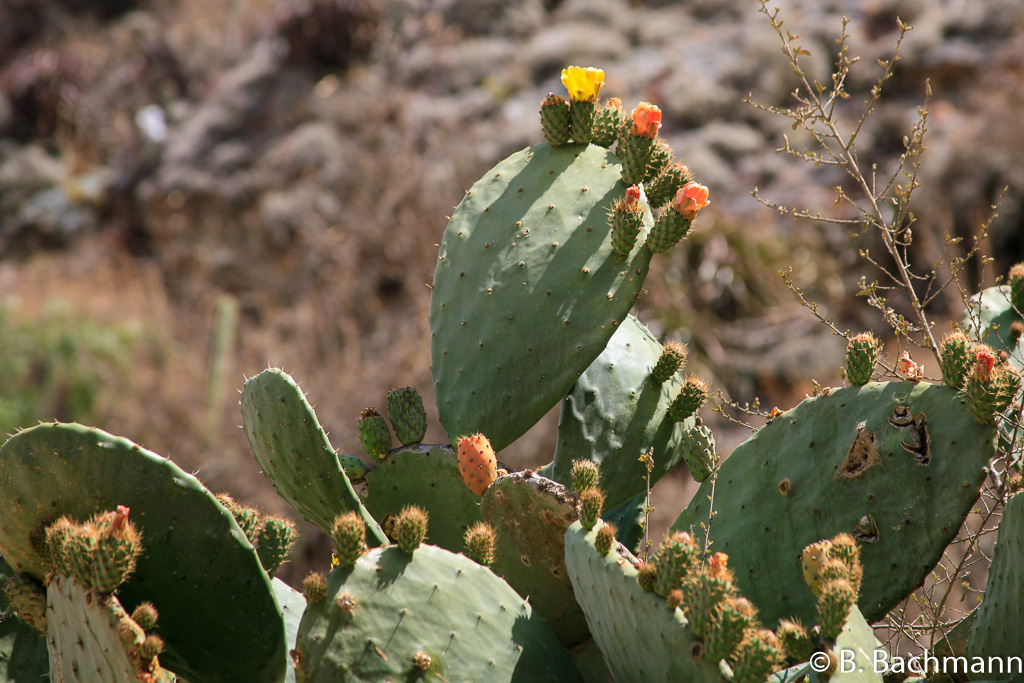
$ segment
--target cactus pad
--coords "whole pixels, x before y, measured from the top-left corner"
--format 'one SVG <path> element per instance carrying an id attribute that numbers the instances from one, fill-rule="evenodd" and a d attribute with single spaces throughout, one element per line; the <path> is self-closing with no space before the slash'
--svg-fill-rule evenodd
<path id="1" fill-rule="evenodd" d="M 323 602 L 307 605 L 296 642 L 297 678 L 300 683 L 330 683 L 341 680 L 429 680 L 522 681 L 579 681 L 578 675 L 565 649 L 558 643 L 547 624 L 505 582 L 468 558 L 425 544 L 411 556 L 394 547 L 376 549 L 361 558 L 351 570 L 336 568 L 329 577 L 327 595 Z M 431 658 L 426 672 L 419 664 L 427 661 L 419 653 Z"/>
<path id="2" fill-rule="evenodd" d="M 430 314 L 432 370 L 440 419 L 450 439 L 477 432 L 486 434 L 497 452 L 523 434 L 564 397 L 579 375 L 594 361 L 635 302 L 647 273 L 651 254 L 639 247 L 626 259 L 613 253 L 606 212 L 625 192 L 617 157 L 601 147 L 572 145 L 556 148 L 543 144 L 522 150 L 497 165 L 469 190 L 445 231 L 434 275 Z"/>
<path id="3" fill-rule="evenodd" d="M 877 620 L 921 583 L 956 533 L 977 497 L 986 465 L 994 454 L 994 429 L 975 423 L 955 389 L 915 382 L 889 382 L 839 389 L 806 401 L 775 418 L 735 451 L 718 469 L 715 499 L 729 504 L 719 506 L 710 531 L 714 549 L 728 552 L 739 589 L 756 604 L 766 625 L 791 616 L 811 623 L 817 615 L 813 595 L 804 589 L 800 565 L 794 560 L 809 543 L 847 531 L 860 542 L 863 580 L 859 605 L 869 619 Z M 700 524 L 708 520 L 709 479 L 673 526 L 673 530 L 700 531 Z"/>

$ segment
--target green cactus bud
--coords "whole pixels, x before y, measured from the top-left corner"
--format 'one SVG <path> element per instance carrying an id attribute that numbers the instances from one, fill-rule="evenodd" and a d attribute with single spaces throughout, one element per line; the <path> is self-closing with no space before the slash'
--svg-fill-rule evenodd
<path id="1" fill-rule="evenodd" d="M 733 683 L 764 683 L 781 659 L 782 647 L 777 637 L 770 630 L 750 628 L 733 654 Z"/>
<path id="2" fill-rule="evenodd" d="M 673 154 L 670 146 L 663 139 L 656 139 L 649 158 L 647 168 L 643 182 L 648 185 L 671 165 Z"/>
<path id="3" fill-rule="evenodd" d="M 84 525 L 72 525 L 68 530 L 64 545 L 67 554 L 70 571 L 68 575 L 83 586 L 90 586 L 92 579 L 96 558 L 97 534 L 95 530 Z"/>
<path id="4" fill-rule="evenodd" d="M 705 639 L 709 633 L 719 605 L 735 592 L 732 584 L 733 574 L 727 566 L 727 556 L 719 551 L 709 558 L 700 572 L 691 574 L 684 579 L 682 588 L 684 597 L 683 605 L 691 631 L 696 638 Z"/>
<path id="5" fill-rule="evenodd" d="M 391 434 L 387 424 L 383 417 L 379 415 L 375 408 L 370 407 L 363 410 L 358 421 L 358 427 L 360 442 L 365 451 L 375 460 L 380 461 L 385 459 L 389 453 L 392 445 Z"/>
<path id="6" fill-rule="evenodd" d="M 72 575 L 72 567 L 70 553 L 68 544 L 74 523 L 66 517 L 61 517 L 46 528 L 45 537 L 54 571 L 67 577 Z"/>
<path id="7" fill-rule="evenodd" d="M 1014 346 L 1018 345 L 1024 335 L 1024 322 L 1018 321 L 1014 321 L 1011 325 L 1010 332 L 1010 336 L 1009 340 L 1011 345 Z"/>
<path id="8" fill-rule="evenodd" d="M 672 200 L 680 188 L 692 179 L 692 174 L 686 166 L 680 163 L 675 163 L 668 166 L 648 184 L 645 184 L 645 190 L 649 204 L 652 209 L 661 208 Z"/>
<path id="9" fill-rule="evenodd" d="M 644 562 L 637 567 L 637 581 L 641 588 L 648 592 L 653 592 L 658 573 L 657 567 L 652 562 Z"/>
<path id="10" fill-rule="evenodd" d="M 358 559 L 366 550 L 365 536 L 366 532 L 366 524 L 357 512 L 351 511 L 341 514 L 336 518 L 331 531 L 331 536 L 335 549 L 335 554 L 339 565 L 345 568 L 352 568 Z"/>
<path id="11" fill-rule="evenodd" d="M 1024 315 L 1024 263 L 1018 263 L 1010 268 L 1008 276 L 1008 281 L 1010 289 L 1010 300 L 1011 304 L 1016 310 L 1019 315 Z"/>
<path id="12" fill-rule="evenodd" d="M 395 520 L 394 531 L 395 540 L 400 549 L 409 554 L 413 553 L 426 538 L 428 523 L 428 515 L 423 509 L 416 506 L 405 506 Z"/>
<path id="13" fill-rule="evenodd" d="M 492 526 L 484 521 L 479 521 L 468 528 L 464 534 L 465 553 L 467 557 L 484 566 L 490 566 L 495 560 L 496 535 Z"/>
<path id="14" fill-rule="evenodd" d="M 95 539 L 95 545 L 91 576 L 84 583 L 101 593 L 112 593 L 134 572 L 138 557 L 142 551 L 141 535 L 128 519 L 129 509 L 125 506 L 118 506 L 117 511 L 97 514 L 85 525 Z"/>
<path id="15" fill-rule="evenodd" d="M 818 600 L 818 611 L 822 637 L 829 642 L 834 642 L 842 629 L 849 614 L 850 609 L 856 601 L 857 594 L 850 582 L 844 579 L 837 579 L 823 585 Z"/>
<path id="16" fill-rule="evenodd" d="M 655 138 L 651 138 L 633 134 L 627 131 L 619 141 L 617 153 L 622 159 L 622 179 L 627 186 L 640 184 L 644 179 L 647 173 L 649 162 L 655 146 Z"/>
<path id="17" fill-rule="evenodd" d="M 995 355 L 991 348 L 983 344 L 979 344 L 974 349 L 975 361 L 965 387 L 965 393 L 969 410 L 976 421 L 982 424 L 988 424 L 993 423 L 1000 400 L 1000 369 L 995 363 Z"/>
<path id="18" fill-rule="evenodd" d="M 653 591 L 662 596 L 667 596 L 669 592 L 682 586 L 684 580 L 696 571 L 699 563 L 700 550 L 691 535 L 686 532 L 677 532 L 668 537 L 658 548 L 651 560 L 651 564 L 657 568 L 656 580 L 653 585 Z"/>
<path id="19" fill-rule="evenodd" d="M 593 141 L 593 131 L 596 114 L 596 103 L 592 101 L 580 100 L 571 100 L 570 105 L 570 134 L 573 141 L 579 144 L 587 144 Z"/>
<path id="20" fill-rule="evenodd" d="M 549 145 L 557 147 L 567 144 L 570 137 L 570 103 L 562 97 L 554 93 L 550 93 L 541 103 L 540 115 L 543 134 Z"/>
<path id="21" fill-rule="evenodd" d="M 322 573 L 316 572 L 311 572 L 304 578 L 302 588 L 305 599 L 308 604 L 320 603 L 325 599 L 327 591 L 327 585 L 326 578 Z"/>
<path id="22" fill-rule="evenodd" d="M 846 358 L 846 378 L 852 385 L 862 385 L 868 383 L 871 379 L 874 369 L 882 350 L 881 342 L 870 333 L 866 332 L 857 335 L 849 340 Z"/>
<path id="23" fill-rule="evenodd" d="M 681 440 L 680 445 L 682 456 L 695 482 L 702 482 L 714 471 L 718 464 L 718 459 L 715 438 L 710 428 L 702 424 L 685 431 Z"/>
<path id="24" fill-rule="evenodd" d="M 609 213 L 609 223 L 611 227 L 611 240 L 613 251 L 620 256 L 627 257 L 635 246 L 637 237 L 643 229 L 644 221 L 644 211 L 640 199 L 641 194 L 638 186 L 634 185 L 627 188 L 625 197 L 618 200 Z"/>
<path id="25" fill-rule="evenodd" d="M 596 462 L 586 459 L 573 460 L 571 471 L 571 488 L 578 495 L 589 489 L 597 487 L 599 483 L 600 475 L 599 466 Z"/>
<path id="26" fill-rule="evenodd" d="M 369 468 L 362 460 L 355 456 L 343 454 L 337 454 L 338 461 L 349 480 L 352 484 L 358 484 L 364 481 Z"/>
<path id="27" fill-rule="evenodd" d="M 289 520 L 278 517 L 268 517 L 263 520 L 262 527 L 256 548 L 258 557 L 263 567 L 269 574 L 273 574 L 285 560 L 296 541 L 298 536 L 294 523 Z"/>
<path id="28" fill-rule="evenodd" d="M 598 110 L 593 125 L 591 142 L 602 147 L 609 148 L 616 142 L 623 133 L 628 118 L 619 98 L 610 98 L 606 104 Z"/>
<path id="29" fill-rule="evenodd" d="M 776 634 L 782 646 L 782 650 L 787 661 L 795 663 L 808 661 L 813 653 L 815 645 L 806 629 L 797 621 L 783 619 L 779 623 Z"/>
<path id="30" fill-rule="evenodd" d="M 221 493 L 216 496 L 219 502 L 229 510 L 250 543 L 254 546 L 258 544 L 262 523 L 261 515 L 257 509 L 237 503 L 228 493 Z"/>
<path id="31" fill-rule="evenodd" d="M 590 530 L 594 527 L 602 512 L 605 496 L 598 488 L 590 488 L 583 491 L 579 496 L 579 511 L 581 524 L 585 529 Z"/>
<path id="32" fill-rule="evenodd" d="M 705 658 L 712 662 L 717 662 L 728 658 L 742 640 L 747 629 L 753 624 L 757 610 L 745 597 L 731 596 L 718 604 L 712 616 L 705 643 Z"/>
<path id="33" fill-rule="evenodd" d="M 998 377 L 996 399 L 995 411 L 1000 414 L 1006 411 L 1014 402 L 1021 387 L 1021 374 L 1019 370 L 1008 363 L 1004 363 L 1000 368 Z"/>
<path id="34" fill-rule="evenodd" d="M 685 365 L 687 357 L 687 346 L 673 340 L 669 340 L 663 346 L 661 354 L 651 373 L 651 377 L 654 382 L 658 384 L 662 384 L 669 379 L 681 368 Z"/>
<path id="35" fill-rule="evenodd" d="M 665 598 L 667 607 L 671 610 L 674 610 L 682 605 L 683 599 L 683 593 L 681 589 L 677 588 L 669 592 Z"/>
<path id="36" fill-rule="evenodd" d="M 669 418 L 675 422 L 681 422 L 695 414 L 705 403 L 710 395 L 710 388 L 704 380 L 696 376 L 690 376 L 685 381 L 677 396 L 670 405 L 667 412 Z"/>
<path id="37" fill-rule="evenodd" d="M 432 666 L 432 659 L 430 655 L 423 651 L 418 651 L 413 658 L 413 665 L 420 671 L 426 671 Z"/>
<path id="38" fill-rule="evenodd" d="M 45 589 L 28 576 L 19 574 L 12 577 L 2 584 L 2 591 L 13 613 L 30 626 L 40 632 L 46 635 L 46 594 Z"/>
<path id="39" fill-rule="evenodd" d="M 614 546 L 616 539 L 617 529 L 612 523 L 604 522 L 598 529 L 595 539 L 595 547 L 601 555 L 607 555 Z"/>
<path id="40" fill-rule="evenodd" d="M 946 385 L 959 389 L 963 388 L 967 377 L 972 369 L 975 359 L 972 349 L 974 344 L 963 332 L 958 330 L 946 335 L 943 339 L 940 346 L 940 369 L 943 381 Z"/>
<path id="41" fill-rule="evenodd" d="M 838 560 L 842 562 L 846 570 L 845 578 L 851 583 L 855 592 L 859 593 L 863 572 L 860 557 L 860 548 L 855 538 L 847 533 L 839 533 L 830 540 L 825 552 L 826 557 L 830 560 Z M 824 564 L 821 571 L 821 579 L 823 583 L 831 580 L 827 575 L 829 571 L 838 571 L 838 567 L 834 570 L 827 570 Z"/>
<path id="42" fill-rule="evenodd" d="M 157 625 L 159 614 L 154 605 L 150 602 L 141 602 L 133 611 L 130 618 L 141 628 L 147 632 L 153 630 Z"/>
<path id="43" fill-rule="evenodd" d="M 422 398 L 413 386 L 391 390 L 387 395 L 386 402 L 389 417 L 396 436 L 402 445 L 407 445 L 421 442 L 425 435 L 427 427 L 427 417 Z"/>
<path id="44" fill-rule="evenodd" d="M 159 636 L 153 635 L 148 635 L 139 648 L 139 654 L 143 660 L 152 660 L 159 656 L 164 651 L 164 642 Z"/>
<path id="45" fill-rule="evenodd" d="M 652 227 L 646 245 L 655 254 L 664 253 L 679 243 L 686 235 L 692 226 L 692 220 L 676 210 L 674 203 L 663 210 Z"/>

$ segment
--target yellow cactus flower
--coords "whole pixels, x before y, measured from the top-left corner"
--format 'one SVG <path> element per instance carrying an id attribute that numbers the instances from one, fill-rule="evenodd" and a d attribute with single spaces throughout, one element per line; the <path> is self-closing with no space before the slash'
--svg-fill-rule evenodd
<path id="1" fill-rule="evenodd" d="M 561 74 L 561 81 L 567 89 L 572 101 L 596 102 L 605 79 L 603 70 L 591 67 L 570 66 L 564 69 Z"/>

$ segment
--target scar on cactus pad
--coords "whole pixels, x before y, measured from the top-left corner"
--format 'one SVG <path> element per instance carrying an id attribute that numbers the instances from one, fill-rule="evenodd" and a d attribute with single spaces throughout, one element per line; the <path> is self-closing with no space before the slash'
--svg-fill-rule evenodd
<path id="1" fill-rule="evenodd" d="M 497 479 L 497 461 L 489 440 L 482 433 L 460 438 L 458 442 L 458 458 L 460 471 L 464 481 L 474 494 L 482 496 L 487 489 Z"/>

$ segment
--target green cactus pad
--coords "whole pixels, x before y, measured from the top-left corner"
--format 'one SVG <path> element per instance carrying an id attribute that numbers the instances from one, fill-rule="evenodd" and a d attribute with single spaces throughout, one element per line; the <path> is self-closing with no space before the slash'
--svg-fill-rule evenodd
<path id="1" fill-rule="evenodd" d="M 41 633 L 21 620 L 12 616 L 0 619 L 0 683 L 32 683 L 45 681 L 49 671 L 49 660 L 45 638 Z M 13 570 L 0 556 L 0 587 L 8 579 L 15 575 Z M 4 592 L 0 589 L 0 614 L 8 614 L 9 606 L 5 600 Z"/>
<path id="2" fill-rule="evenodd" d="M 275 578 L 271 581 L 276 599 L 281 608 L 284 622 L 286 641 L 290 649 L 295 644 L 298 634 L 300 622 L 306 607 L 306 600 L 302 593 L 294 589 L 279 579 Z M 293 660 L 288 655 L 287 660 L 287 666 L 284 683 L 295 683 L 296 674 Z"/>
<path id="3" fill-rule="evenodd" d="M 847 531 L 860 541 L 863 578 L 859 606 L 870 621 L 879 619 L 923 581 L 956 533 L 977 497 L 987 463 L 994 455 L 994 429 L 977 424 L 952 388 L 915 382 L 889 382 L 832 390 L 827 395 L 811 398 L 771 421 L 720 465 L 715 491 L 716 515 L 711 525 L 712 550 L 728 553 L 741 592 L 758 606 L 763 622 L 772 626 L 781 618 L 795 617 L 808 624 L 817 617 L 813 595 L 805 589 L 799 563 L 794 560 L 809 543 Z M 707 480 L 671 529 L 699 533 L 707 521 L 711 480 Z"/>
<path id="4" fill-rule="evenodd" d="M 718 666 L 705 661 L 695 661 L 690 655 L 694 642 L 681 609 L 667 609 L 664 599 L 643 590 L 637 583 L 637 571 L 629 560 L 613 552 L 605 556 L 599 554 L 595 546 L 596 530 L 588 532 L 575 522 L 565 534 L 566 563 L 576 596 L 585 614 L 591 631 L 615 680 L 620 683 L 660 681 L 686 681 L 690 683 L 719 683 L 723 680 Z"/>
<path id="5" fill-rule="evenodd" d="M 1024 496 L 1019 494 L 1012 497 L 1005 507 L 999 527 L 999 533 L 988 577 L 983 601 L 976 611 L 977 615 L 967 643 L 966 656 L 1019 657 L 1024 651 L 1024 623 L 1020 618 L 1021 606 L 1024 602 L 1024 510 Z"/>
<path id="6" fill-rule="evenodd" d="M 590 637 L 583 614 L 575 599 L 565 566 L 564 537 L 566 529 L 578 518 L 575 507 L 575 497 L 562 485 L 531 473 L 515 473 L 500 478 L 488 488 L 481 501 L 482 516 L 497 532 L 495 560 L 490 569 L 506 580 L 523 598 L 528 597 L 536 612 L 546 620 L 564 645 L 571 648 Z"/>
<path id="7" fill-rule="evenodd" d="M 507 584 L 484 567 L 463 556 L 424 544 L 412 556 L 395 547 L 375 549 L 360 559 L 352 570 L 334 569 L 329 578 L 326 600 L 306 606 L 296 644 L 299 683 L 333 683 L 337 681 L 429 680 L 502 682 L 579 681 L 579 676 L 568 655 L 544 621 Z M 426 672 L 418 671 L 413 658 L 420 652 L 428 654 L 432 663 Z"/>
<path id="8" fill-rule="evenodd" d="M 327 436 L 302 391 L 289 375 L 278 369 L 268 369 L 246 381 L 242 392 L 241 406 L 244 428 L 256 460 L 279 494 L 311 523 L 328 534 L 337 514 L 351 510 L 358 512 L 367 523 L 370 543 L 386 543 L 386 537 L 378 524 L 362 505 L 343 469 Z"/>
<path id="9" fill-rule="evenodd" d="M 541 474 L 568 485 L 571 481 L 572 460 L 586 458 L 599 462 L 601 472 L 600 487 L 606 495 L 605 509 L 617 507 L 646 490 L 646 465 L 640 459 L 644 453 L 654 449 L 654 469 L 651 474 L 651 486 L 676 466 L 682 457 L 683 435 L 696 424 L 692 417 L 677 423 L 667 419 L 668 408 L 684 383 L 676 374 L 659 385 L 650 378 L 662 352 L 662 346 L 645 326 L 633 316 L 627 316 L 598 358 L 579 379 L 563 402 L 556 449 L 552 463 L 541 469 Z"/>
<path id="10" fill-rule="evenodd" d="M 81 586 L 68 577 L 56 576 L 48 588 L 48 610 L 50 614 L 47 639 L 50 647 L 51 679 L 65 683 L 127 682 L 137 680 L 138 673 L 118 628 L 131 620 L 116 597 L 99 595 Z M 173 674 L 158 667 L 158 673 L 152 680 L 161 683 L 172 683 L 177 680 Z M 141 643 L 141 629 L 133 625 L 139 634 L 136 645 Z"/>
<path id="11" fill-rule="evenodd" d="M 125 505 L 131 509 L 131 519 L 142 534 L 144 550 L 133 576 L 119 588 L 119 597 L 128 608 L 150 600 L 160 612 L 160 632 L 169 645 L 162 659 L 172 669 L 194 681 L 277 681 L 283 673 L 285 645 L 280 612 L 255 552 L 229 512 L 194 478 L 166 459 L 127 440 L 75 424 L 42 424 L 12 436 L 0 449 L 0 550 L 16 570 L 42 578 L 49 568 L 29 540 L 34 529 L 63 515 L 85 520 L 95 513 Z"/>
<path id="12" fill-rule="evenodd" d="M 430 317 L 432 370 L 440 419 L 450 439 L 477 432 L 486 434 L 497 452 L 523 434 L 567 394 L 571 386 L 600 353 L 639 295 L 652 255 L 640 245 L 625 259 L 612 251 L 607 214 L 613 203 L 625 194 L 618 158 L 602 147 L 570 145 L 553 149 L 544 143 L 521 151 L 498 164 L 469 190 L 445 231 L 433 280 Z"/>
<path id="13" fill-rule="evenodd" d="M 647 503 L 647 492 L 643 491 L 633 498 L 612 509 L 605 512 L 602 516 L 603 520 L 615 525 L 617 531 L 616 540 L 633 553 L 641 552 L 640 546 L 644 538 L 644 526 Z"/>
<path id="14" fill-rule="evenodd" d="M 1010 288 L 1007 284 L 986 289 L 969 300 L 963 319 L 963 327 L 966 334 L 973 338 L 979 338 L 997 352 L 1005 350 L 1009 355 L 1009 363 L 1018 369 L 1024 371 L 1024 352 L 1019 341 L 1013 344 L 1011 334 L 1011 327 L 1014 322 L 1022 320 L 1021 315 L 1013 309 L 1010 300 Z"/>
<path id="15" fill-rule="evenodd" d="M 454 552 L 462 551 L 465 530 L 481 519 L 480 498 L 471 492 L 462 479 L 454 449 L 446 445 L 415 445 L 397 449 L 367 472 L 365 505 L 374 517 L 383 521 L 398 515 L 406 505 L 416 505 L 428 513 L 430 521 L 427 542 Z"/>
<path id="16" fill-rule="evenodd" d="M 873 658 L 875 650 L 882 650 L 882 646 L 874 635 L 874 631 L 855 605 L 836 641 L 834 652 L 847 652 L 846 671 L 837 671 L 829 677 L 818 673 L 806 662 L 775 673 L 768 679 L 768 683 L 821 683 L 825 681 L 829 683 L 882 683 L 883 677 L 881 672 L 876 672 Z M 915 679 L 906 679 L 908 683 Z"/>

